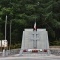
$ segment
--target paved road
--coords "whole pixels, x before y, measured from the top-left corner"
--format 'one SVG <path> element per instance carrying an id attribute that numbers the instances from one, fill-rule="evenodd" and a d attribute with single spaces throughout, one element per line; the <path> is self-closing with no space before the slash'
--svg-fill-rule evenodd
<path id="1" fill-rule="evenodd" d="M 45 56 L 37 55 L 31 54 L 33 55 L 24 55 L 20 56 L 18 55 L 7 57 L 1 57 L 0 60 L 60 60 L 60 56 L 56 56 L 50 55 L 52 56 Z"/>
<path id="2" fill-rule="evenodd" d="M 48 58 L 50 57 L 36 57 L 38 58 L 34 57 L 27 57 L 29 58 L 21 57 L 11 57 L 7 58 L 0 58 L 0 60 L 60 60 L 59 56 L 58 58 L 56 57 L 50 58 L 52 57 Z"/>

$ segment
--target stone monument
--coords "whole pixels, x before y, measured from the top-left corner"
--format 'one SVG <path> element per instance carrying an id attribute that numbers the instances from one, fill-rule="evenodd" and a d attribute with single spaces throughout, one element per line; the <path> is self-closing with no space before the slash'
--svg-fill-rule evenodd
<path id="1" fill-rule="evenodd" d="M 26 54 L 27 53 L 28 54 L 33 53 L 44 54 L 49 55 L 50 54 L 49 47 L 48 35 L 48 31 L 47 33 L 46 29 L 36 29 L 36 22 L 34 25 L 34 29 L 25 29 L 23 32 L 22 39 L 22 43 L 20 53 L 20 55 L 24 53 Z"/>

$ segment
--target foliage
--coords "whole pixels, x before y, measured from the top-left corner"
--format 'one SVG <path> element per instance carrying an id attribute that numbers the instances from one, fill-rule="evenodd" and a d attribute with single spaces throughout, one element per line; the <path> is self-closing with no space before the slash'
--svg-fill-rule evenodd
<path id="1" fill-rule="evenodd" d="M 9 34 L 10 27 L 9 26 L 11 20 L 12 22 L 12 44 L 18 43 L 16 44 L 21 43 L 22 37 L 22 31 L 26 28 L 33 28 L 33 26 L 36 19 L 37 24 L 37 28 L 46 28 L 49 34 L 49 40 L 51 44 L 52 42 L 52 46 L 54 44 L 56 40 L 60 40 L 60 0 L 0 0 L 0 39 L 2 39 L 3 41 L 5 33 L 4 32 L 5 18 L 6 14 L 8 16 L 7 27 L 7 39 L 10 44 L 10 37 L 9 39 L 10 33 Z"/>

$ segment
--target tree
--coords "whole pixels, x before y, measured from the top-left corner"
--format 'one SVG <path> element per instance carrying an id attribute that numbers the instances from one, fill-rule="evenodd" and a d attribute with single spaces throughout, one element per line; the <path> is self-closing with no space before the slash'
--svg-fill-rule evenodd
<path id="1" fill-rule="evenodd" d="M 10 19 L 12 22 L 12 42 L 16 43 L 16 39 L 18 44 L 19 41 L 21 44 L 22 36 L 22 32 L 24 29 L 25 28 L 33 28 L 33 26 L 36 19 L 37 25 L 37 27 L 40 28 L 46 28 L 49 33 L 49 40 L 50 42 L 54 42 L 56 40 L 60 40 L 60 34 L 59 36 L 60 32 L 60 1 L 58 0 L 1 0 L 0 3 L 0 18 L 1 19 L 0 22 L 1 20 L 0 25 L 1 30 L 0 28 L 1 36 L 3 36 L 3 38 L 0 39 L 4 39 L 4 30 L 5 18 L 6 14 L 8 17 L 7 32 L 7 39 L 9 42 L 9 29 Z"/>

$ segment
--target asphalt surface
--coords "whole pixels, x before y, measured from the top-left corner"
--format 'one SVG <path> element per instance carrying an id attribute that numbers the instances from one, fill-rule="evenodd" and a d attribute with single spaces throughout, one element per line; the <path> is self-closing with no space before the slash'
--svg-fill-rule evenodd
<path id="1" fill-rule="evenodd" d="M 20 54 L 8 57 L 0 57 L 0 60 L 60 60 L 60 56 L 56 56 L 52 55 L 49 56 L 45 55 L 34 54 L 30 55 L 32 54 L 27 55 L 29 54 L 25 54 L 20 56 L 18 55 Z"/>

